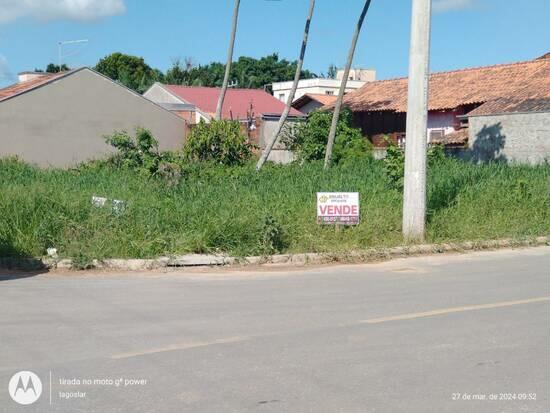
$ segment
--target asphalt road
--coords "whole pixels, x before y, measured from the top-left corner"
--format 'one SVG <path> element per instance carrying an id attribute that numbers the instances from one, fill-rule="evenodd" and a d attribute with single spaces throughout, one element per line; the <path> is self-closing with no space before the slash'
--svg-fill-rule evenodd
<path id="1" fill-rule="evenodd" d="M 407 259 L 372 265 L 327 267 L 302 270 L 237 271 L 224 269 L 176 273 L 128 274 L 13 274 L 0 273 L 0 412 L 425 412 L 550 412 L 550 248 Z M 12 400 L 8 391 L 9 379 L 20 370 L 34 371 L 42 381 L 42 395 L 33 405 L 21 406 Z"/>

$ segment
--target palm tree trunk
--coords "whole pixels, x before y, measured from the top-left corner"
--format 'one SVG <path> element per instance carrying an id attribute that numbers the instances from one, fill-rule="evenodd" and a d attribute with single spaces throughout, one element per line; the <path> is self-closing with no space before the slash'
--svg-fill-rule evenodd
<path id="1" fill-rule="evenodd" d="M 217 106 L 216 115 L 215 119 L 220 121 L 222 114 L 223 105 L 228 85 L 233 55 L 236 34 L 238 22 L 238 17 L 240 4 L 240 0 L 235 0 L 235 4 L 234 8 L 232 28 L 228 52 L 228 56 L 225 71 L 224 79 Z"/>
<path id="2" fill-rule="evenodd" d="M 285 109 L 278 123 L 276 131 L 273 137 L 266 146 L 257 164 L 256 169 L 260 170 L 269 157 L 271 151 L 277 141 L 292 107 L 301 74 L 306 51 L 310 27 L 313 16 L 315 5 L 315 0 L 310 0 L 310 5 L 305 27 L 303 40 L 295 74 L 293 85 L 289 94 Z"/>
<path id="3" fill-rule="evenodd" d="M 324 167 L 326 170 L 330 167 L 332 160 L 332 152 L 333 148 L 340 114 L 343 100 L 351 67 L 352 64 L 357 43 L 365 17 L 370 6 L 371 0 L 366 0 L 365 4 L 356 27 L 356 29 L 352 40 L 344 73 L 335 107 L 330 131 L 327 144 Z"/>

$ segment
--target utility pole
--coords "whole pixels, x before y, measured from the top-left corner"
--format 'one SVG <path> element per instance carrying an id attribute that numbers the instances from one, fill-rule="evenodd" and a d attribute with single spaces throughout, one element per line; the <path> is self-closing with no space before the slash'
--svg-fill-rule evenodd
<path id="1" fill-rule="evenodd" d="M 331 165 L 332 159 L 332 152 L 335 140 L 340 113 L 347 84 L 358 40 L 364 20 L 370 6 L 371 0 L 366 0 L 362 12 L 360 16 L 354 33 L 349 51 L 342 81 L 340 87 L 338 97 L 336 102 L 330 130 L 325 155 L 324 170 L 328 169 Z"/>
<path id="2" fill-rule="evenodd" d="M 293 84 L 284 110 L 280 118 L 275 132 L 272 139 L 267 144 L 256 166 L 256 170 L 260 170 L 268 159 L 270 154 L 282 131 L 289 114 L 292 108 L 292 104 L 295 97 L 297 88 L 299 83 L 305 55 L 307 47 L 309 33 L 315 7 L 315 0 L 310 0 L 309 12 L 306 21 L 303 38 Z"/>
<path id="3" fill-rule="evenodd" d="M 423 241 L 425 235 L 427 192 L 426 188 L 427 152 L 427 132 L 429 81 L 429 68 L 431 17 L 431 0 L 413 0 L 408 88 L 408 103 L 406 129 L 406 134 L 403 219 L 403 234 L 406 241 Z"/>
<path id="4" fill-rule="evenodd" d="M 233 16 L 232 23 L 232 29 L 231 33 L 226 66 L 224 78 L 217 106 L 215 120 L 221 120 L 224 100 L 228 86 L 231 67 L 232 63 L 235 41 L 236 34 L 238 22 L 239 9 L 240 5 L 240 0 L 235 0 Z"/>

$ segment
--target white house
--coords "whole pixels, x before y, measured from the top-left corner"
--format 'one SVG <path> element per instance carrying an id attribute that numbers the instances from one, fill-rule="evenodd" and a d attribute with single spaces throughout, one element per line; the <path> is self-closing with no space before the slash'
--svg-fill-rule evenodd
<path id="1" fill-rule="evenodd" d="M 318 95 L 337 95 L 339 90 L 344 72 L 344 70 L 338 70 L 336 79 L 322 78 L 304 79 L 300 80 L 298 86 L 294 100 L 295 101 L 303 96 L 307 94 Z M 346 88 L 346 93 L 360 88 L 366 83 L 376 80 L 376 71 L 368 69 L 351 69 Z M 286 81 L 284 82 L 277 82 L 272 84 L 273 95 L 281 101 L 286 102 L 294 81 Z"/>

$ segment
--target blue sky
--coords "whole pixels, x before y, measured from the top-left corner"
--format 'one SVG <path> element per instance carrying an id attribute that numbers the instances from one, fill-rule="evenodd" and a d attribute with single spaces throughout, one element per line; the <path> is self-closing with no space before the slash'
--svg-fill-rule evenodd
<path id="1" fill-rule="evenodd" d="M 43 67 L 50 62 L 57 62 L 57 43 L 62 40 L 89 39 L 89 44 L 64 48 L 65 62 L 74 67 L 95 64 L 99 58 L 116 51 L 142 56 L 152 66 L 165 71 L 176 58 L 191 57 L 196 64 L 225 60 L 233 0 L 0 0 L 0 86 L 12 82 L 17 72 Z M 434 0 L 431 69 L 437 71 L 531 59 L 550 51 L 550 1 L 544 0 Z M 275 52 L 288 59 L 296 59 L 309 0 L 241 0 L 240 28 L 237 36 L 236 57 L 243 55 L 258 57 Z M 354 66 L 376 68 L 379 80 L 407 74 L 411 0 L 373 0 L 357 50 Z M 318 73 L 325 72 L 329 64 L 343 65 L 345 60 L 354 25 L 363 5 L 363 0 L 317 0 L 317 8 L 313 23 L 305 67 Z"/>

